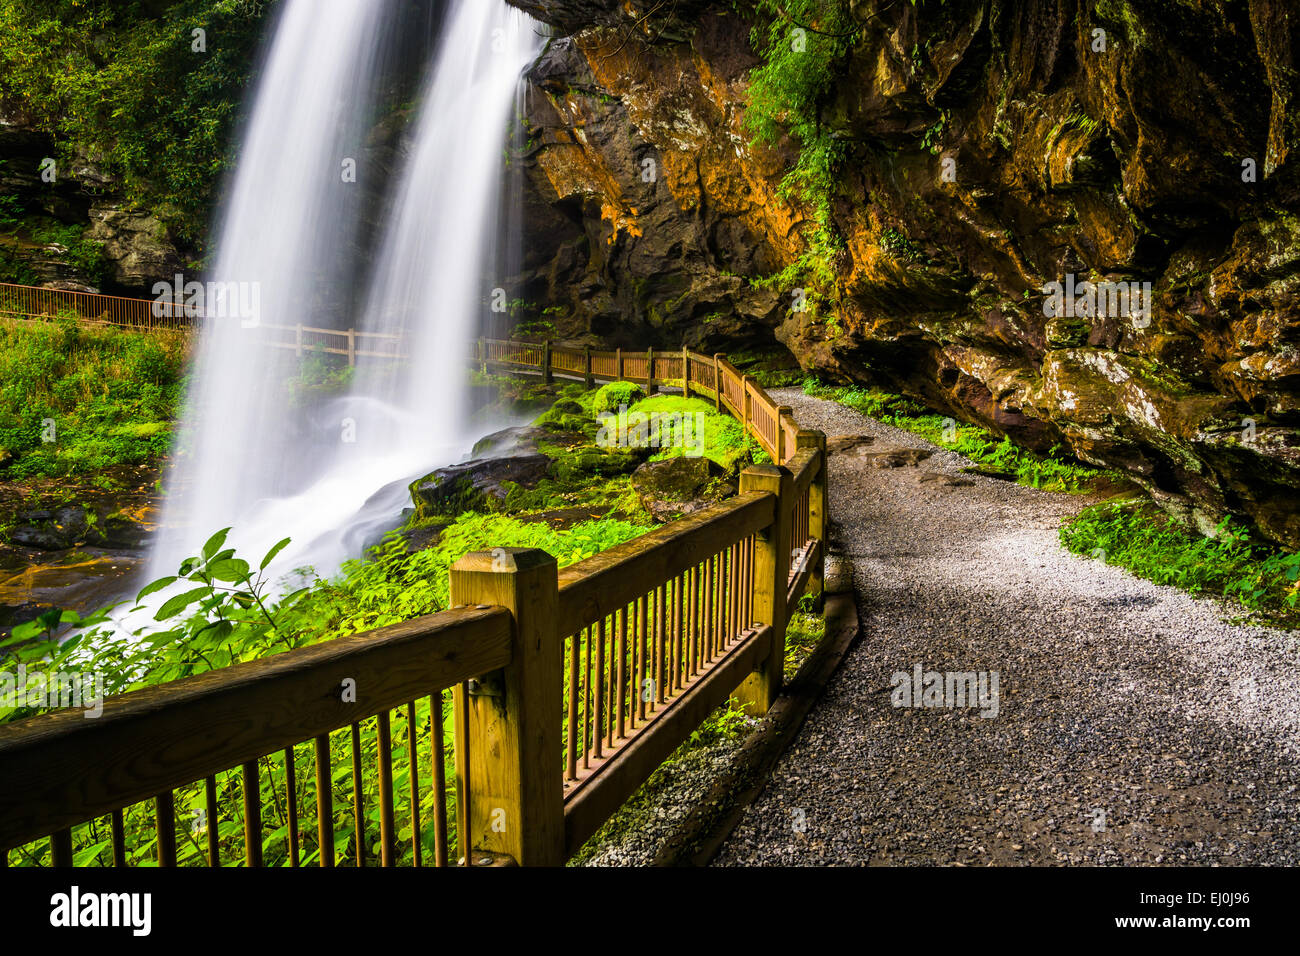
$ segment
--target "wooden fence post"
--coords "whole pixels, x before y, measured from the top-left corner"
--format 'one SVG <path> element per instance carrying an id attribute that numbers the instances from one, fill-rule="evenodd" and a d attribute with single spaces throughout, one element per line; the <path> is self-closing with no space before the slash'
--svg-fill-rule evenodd
<path id="1" fill-rule="evenodd" d="M 354 328 L 347 329 L 347 354 L 349 367 L 355 366 L 356 359 L 355 332 Z"/>
<path id="2" fill-rule="evenodd" d="M 616 350 L 616 379 L 620 381 L 624 379 L 624 367 L 621 347 Z"/>
<path id="3" fill-rule="evenodd" d="M 721 354 L 715 353 L 713 357 L 713 385 L 715 392 L 715 410 L 722 413 L 723 408 L 720 364 Z"/>
<path id="4" fill-rule="evenodd" d="M 551 364 L 551 341 L 547 338 L 543 343 L 542 366 L 543 378 L 544 384 L 549 385 L 553 383 L 553 378 Z"/>
<path id="5" fill-rule="evenodd" d="M 303 327 L 302 323 L 297 323 L 296 330 L 295 353 L 297 357 L 301 357 L 303 350 Z"/>
<path id="6" fill-rule="evenodd" d="M 776 451 L 775 460 L 777 464 L 784 464 L 787 459 L 787 452 L 785 436 L 784 418 L 792 418 L 792 408 L 788 406 L 777 406 L 775 413 L 776 418 L 775 435 L 775 447 Z"/>
<path id="7" fill-rule="evenodd" d="M 648 348 L 646 353 L 647 357 L 647 380 L 646 391 L 647 395 L 655 394 L 657 390 L 655 379 L 654 352 L 652 348 Z"/>
<path id="8" fill-rule="evenodd" d="M 487 356 L 486 343 L 484 338 L 480 337 L 477 341 L 476 346 L 478 363 L 483 374 L 487 374 Z"/>
<path id="9" fill-rule="evenodd" d="M 818 470 L 809 488 L 808 509 L 808 535 L 821 544 L 817 561 L 814 566 L 805 592 L 813 597 L 817 611 L 822 610 L 824 599 L 825 562 L 829 544 L 827 535 L 829 526 L 827 493 L 828 485 L 828 460 L 826 448 L 826 436 L 824 432 L 813 430 L 801 430 L 797 438 L 798 448 L 813 447 L 818 449 Z"/>
<path id="10" fill-rule="evenodd" d="M 747 375 L 742 375 L 741 379 L 742 389 L 742 400 L 741 417 L 742 425 L 746 431 L 749 431 L 753 422 L 752 411 L 752 403 L 750 385 L 750 377 Z"/>
<path id="11" fill-rule="evenodd" d="M 690 358 L 690 352 L 688 347 L 684 345 L 682 349 L 682 366 L 683 396 L 687 398 L 691 397 Z"/>
<path id="12" fill-rule="evenodd" d="M 740 490 L 742 494 L 755 491 L 766 492 L 776 495 L 774 523 L 756 535 L 753 562 L 752 607 L 754 624 L 772 625 L 772 638 L 767 656 L 741 685 L 735 694 L 751 716 L 763 716 L 780 693 L 783 677 L 787 613 L 786 600 L 791 557 L 793 477 L 789 469 L 776 465 L 755 465 L 747 468 L 741 474 Z"/>
<path id="13" fill-rule="evenodd" d="M 540 549 L 498 549 L 464 555 L 450 570 L 450 605 L 498 605 L 510 609 L 514 618 L 511 663 L 501 670 L 482 677 L 467 695 L 465 685 L 456 687 L 455 727 L 458 792 L 467 796 L 459 807 L 462 847 L 508 854 L 520 865 L 560 866 L 564 861 L 564 828 L 562 758 L 563 641 L 555 630 L 558 602 L 557 564 L 553 557 Z"/>
<path id="14" fill-rule="evenodd" d="M 593 388 L 595 383 L 592 368 L 592 362 L 590 346 L 584 346 L 585 372 L 584 370 L 585 382 L 585 387 L 589 389 Z"/>

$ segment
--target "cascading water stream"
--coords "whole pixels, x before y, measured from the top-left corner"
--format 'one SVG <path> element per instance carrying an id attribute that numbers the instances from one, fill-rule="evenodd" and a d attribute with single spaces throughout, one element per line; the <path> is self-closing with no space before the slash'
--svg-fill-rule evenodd
<path id="1" fill-rule="evenodd" d="M 428 78 L 407 164 L 393 188 L 385 222 L 358 313 L 340 319 L 361 330 L 401 335 L 406 361 L 400 365 L 360 359 L 347 395 L 317 404 L 296 402 L 285 386 L 300 369 L 293 351 L 267 347 L 257 328 L 231 318 L 206 321 L 187 421 L 192 447 L 172 468 L 164 525 L 153 555 L 153 572 L 166 575 L 216 529 L 231 526 L 229 545 L 253 559 L 286 535 L 294 540 L 271 569 L 277 573 L 308 565 L 327 576 L 384 526 L 391 526 L 406 498 L 406 482 L 457 458 L 473 438 L 465 429 L 465 362 L 488 292 L 484 269 L 500 214 L 502 155 L 520 76 L 543 42 L 535 21 L 499 0 L 457 0 L 450 7 Z M 261 323 L 291 325 L 346 304 L 360 226 L 340 169 L 345 160 L 357 158 L 374 98 L 365 78 L 372 75 L 389 6 L 372 2 L 289 0 L 274 40 L 220 234 L 215 281 L 258 284 Z"/>

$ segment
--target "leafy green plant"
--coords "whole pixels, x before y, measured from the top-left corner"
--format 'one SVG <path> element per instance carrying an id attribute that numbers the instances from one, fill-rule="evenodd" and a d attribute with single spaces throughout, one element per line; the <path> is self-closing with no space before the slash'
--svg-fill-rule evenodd
<path id="1" fill-rule="evenodd" d="M 73 318 L 34 324 L 0 321 L 0 446 L 10 459 L 0 472 L 10 478 L 88 476 L 114 465 L 141 463 L 159 458 L 170 448 L 170 422 L 175 418 L 181 397 L 187 345 L 185 334 L 169 332 L 138 333 L 84 324 Z"/>
<path id="2" fill-rule="evenodd" d="M 215 189 L 232 161 L 230 136 L 270 4 L 257 0 L 179 0 L 161 5 L 141 0 L 0 0 L 0 98 L 17 103 L 58 143 L 58 169 L 70 169 L 75 159 L 88 157 L 105 172 L 118 178 L 128 199 L 152 210 L 182 238 L 197 245 L 204 238 Z M 193 50 L 194 30 L 205 29 L 208 42 L 205 53 Z"/>
<path id="3" fill-rule="evenodd" d="M 1245 529 L 1225 518 L 1208 538 L 1170 519 L 1150 502 L 1140 499 L 1103 503 L 1084 510 L 1060 529 L 1061 543 L 1072 552 L 1096 557 L 1156 583 L 1174 586 L 1194 594 L 1213 594 L 1233 599 L 1247 609 L 1277 623 L 1300 627 L 1300 554 L 1283 552 L 1252 543 Z"/>
<path id="4" fill-rule="evenodd" d="M 780 183 L 780 196 L 800 202 L 810 210 L 814 228 L 806 235 L 807 249 L 790 267 L 754 285 L 787 289 L 803 286 L 812 293 L 808 302 L 816 312 L 838 297 L 836 262 L 843 251 L 843 241 L 833 221 L 833 201 L 837 169 L 846 155 L 845 146 L 821 121 L 821 111 L 835 89 L 839 73 L 860 32 L 845 0 L 758 0 L 757 9 L 759 20 L 750 37 L 765 62 L 751 73 L 744 124 L 757 144 L 777 145 L 787 132 L 800 144 L 799 158 Z"/>

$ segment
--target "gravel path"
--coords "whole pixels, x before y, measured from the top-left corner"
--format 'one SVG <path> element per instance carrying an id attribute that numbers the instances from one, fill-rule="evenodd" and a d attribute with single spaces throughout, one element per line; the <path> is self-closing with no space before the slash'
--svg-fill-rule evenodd
<path id="1" fill-rule="evenodd" d="M 831 457 L 831 513 L 839 543 L 853 562 L 862 634 L 762 794 L 716 858 L 715 865 L 1010 864 L 1295 864 L 1300 856 L 1300 644 L 1295 633 L 1225 623 L 1223 608 L 1068 552 L 1058 544 L 1056 528 L 1087 501 L 962 472 L 969 462 L 922 439 L 793 389 L 774 392 L 803 425 L 835 435 L 870 435 L 872 443 Z M 926 672 L 998 672 L 997 716 L 981 717 L 978 708 L 891 706 L 891 676 L 920 664 Z M 906 448 L 933 453 L 916 464 L 882 468 L 881 454 Z"/>

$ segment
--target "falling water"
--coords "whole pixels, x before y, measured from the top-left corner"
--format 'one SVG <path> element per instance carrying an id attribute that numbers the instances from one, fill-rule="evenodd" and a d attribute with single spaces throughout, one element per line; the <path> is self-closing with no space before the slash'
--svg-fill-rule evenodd
<path id="1" fill-rule="evenodd" d="M 229 544 L 251 559 L 285 536 L 294 540 L 275 563 L 279 571 L 308 565 L 327 576 L 400 513 L 409 480 L 456 459 L 472 438 L 465 430 L 465 360 L 489 291 L 484 275 L 487 249 L 498 226 L 503 152 L 521 74 L 543 41 L 534 21 L 499 0 L 454 0 L 427 80 L 407 166 L 393 184 L 373 263 L 355 314 L 347 306 L 360 218 L 340 168 L 348 158 L 357 162 L 357 178 L 367 175 L 358 155 L 374 97 L 364 78 L 372 75 L 388 7 L 372 2 L 290 0 L 276 34 L 220 232 L 216 280 L 257 283 L 260 290 L 260 325 L 228 319 L 206 320 L 187 423 L 194 437 L 168 476 L 171 494 L 154 558 L 154 572 L 169 573 L 214 530 L 232 525 Z M 299 368 L 294 351 L 265 346 L 266 325 L 326 325 L 334 315 L 343 326 L 401 336 L 405 363 L 360 360 L 347 395 L 311 403 L 286 386 Z"/>

